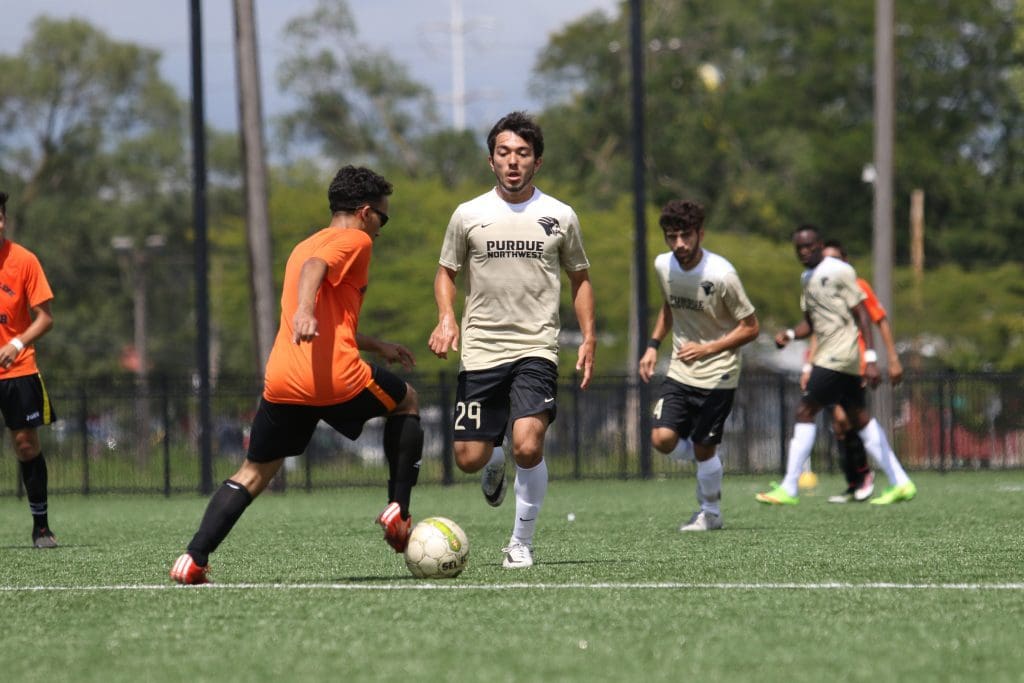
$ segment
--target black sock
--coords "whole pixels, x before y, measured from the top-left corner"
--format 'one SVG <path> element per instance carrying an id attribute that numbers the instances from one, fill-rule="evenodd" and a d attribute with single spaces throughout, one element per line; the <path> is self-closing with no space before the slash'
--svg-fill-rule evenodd
<path id="1" fill-rule="evenodd" d="M 418 415 L 403 414 L 389 417 L 386 421 L 384 430 L 383 447 L 389 466 L 388 496 L 390 501 L 399 502 L 402 519 L 408 519 L 412 488 L 417 482 L 423 445 L 423 432 Z"/>
<path id="2" fill-rule="evenodd" d="M 21 461 L 20 465 L 22 478 L 26 492 L 35 529 L 48 528 L 47 466 L 41 451 L 38 456 L 29 461 Z"/>
<path id="3" fill-rule="evenodd" d="M 244 486 L 229 479 L 225 481 L 210 499 L 199 528 L 186 549 L 198 565 L 205 566 L 208 562 L 208 557 L 219 545 L 229 533 L 248 505 L 252 502 L 253 498 Z"/>
<path id="4" fill-rule="evenodd" d="M 850 429 L 844 434 L 845 438 L 841 441 L 844 445 L 843 469 L 847 482 L 851 488 L 858 488 L 863 484 L 865 476 L 869 470 L 867 463 L 867 455 L 863 443 L 856 430 Z"/>

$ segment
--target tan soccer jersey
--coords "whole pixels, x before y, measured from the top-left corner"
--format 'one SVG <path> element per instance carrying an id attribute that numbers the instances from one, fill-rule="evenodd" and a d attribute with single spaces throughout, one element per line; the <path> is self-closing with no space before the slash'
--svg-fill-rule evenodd
<path id="1" fill-rule="evenodd" d="M 685 363 L 675 357 L 675 353 L 684 342 L 706 343 L 719 338 L 735 328 L 739 321 L 756 312 L 748 298 L 736 271 L 725 258 L 704 249 L 701 261 L 691 270 L 685 271 L 671 252 L 658 255 L 655 260 L 655 270 L 664 298 L 671 308 L 673 321 L 673 355 L 667 377 L 694 387 L 724 389 L 735 388 L 738 382 L 741 365 L 739 349 L 727 350 L 692 363 Z"/>
<path id="2" fill-rule="evenodd" d="M 442 266 L 457 271 L 467 268 L 464 284 L 466 296 L 462 322 L 461 368 L 465 370 L 487 369 L 528 356 L 547 358 L 557 363 L 561 269 L 572 272 L 590 268 L 583 248 L 578 219 L 571 207 L 537 190 L 531 199 L 521 204 L 508 204 L 493 190 L 461 205 L 455 211 L 447 228 L 439 260 Z"/>
<path id="3" fill-rule="evenodd" d="M 818 342 L 817 350 L 812 362 L 817 366 L 853 375 L 860 375 L 860 353 L 858 345 L 858 328 L 851 309 L 865 299 L 865 294 L 858 285 L 855 271 L 847 262 L 826 256 L 815 268 L 806 270 L 802 276 L 803 291 L 801 298 L 801 309 L 808 315 Z"/>

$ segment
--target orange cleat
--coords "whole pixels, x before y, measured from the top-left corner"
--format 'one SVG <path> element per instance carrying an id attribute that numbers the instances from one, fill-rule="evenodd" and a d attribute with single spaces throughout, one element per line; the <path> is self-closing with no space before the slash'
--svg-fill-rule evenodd
<path id="1" fill-rule="evenodd" d="M 405 519 L 401 519 L 400 508 L 398 502 L 391 502 L 375 520 L 384 530 L 384 539 L 398 554 L 405 551 L 412 528 L 412 520 L 411 516 Z"/>
<path id="2" fill-rule="evenodd" d="M 205 566 L 198 566 L 190 554 L 184 552 L 175 562 L 170 572 L 170 577 L 178 583 L 186 585 L 198 585 L 211 583 L 207 575 L 209 570 L 209 565 Z"/>

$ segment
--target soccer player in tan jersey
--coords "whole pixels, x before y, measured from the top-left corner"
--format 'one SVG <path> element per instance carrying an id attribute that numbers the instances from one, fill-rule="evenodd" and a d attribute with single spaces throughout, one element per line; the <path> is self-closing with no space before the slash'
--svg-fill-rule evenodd
<path id="1" fill-rule="evenodd" d="M 567 272 L 575 311 L 583 339 L 577 351 L 577 370 L 582 372 L 581 389 L 589 386 L 595 350 L 594 301 L 578 220 L 572 208 L 535 188 L 533 180 L 543 160 L 543 136 L 540 127 L 523 112 L 513 112 L 495 123 L 487 138 L 490 166 L 497 180 L 496 188 L 456 208 L 446 230 L 434 285 L 439 320 L 429 339 L 429 347 L 438 357 L 447 358 L 448 351 L 459 351 L 460 329 L 455 317 L 456 275 L 464 269 L 466 291 L 461 334 L 462 345 L 454 419 L 455 461 L 463 472 L 483 471 L 481 486 L 489 505 L 500 506 L 506 492 L 505 459 L 502 443 L 511 420 L 511 452 L 516 464 L 516 514 L 510 541 L 503 549 L 503 566 L 510 569 L 532 567 L 535 524 L 546 495 L 548 475 L 543 453 L 545 433 L 556 414 L 560 271 Z"/>
<path id="2" fill-rule="evenodd" d="M 793 435 L 788 448 L 785 478 L 781 484 L 773 483 L 770 490 L 756 495 L 758 502 L 776 505 L 794 505 L 798 503 L 798 478 L 813 447 L 816 431 L 815 418 L 825 405 L 839 404 L 849 417 L 868 453 L 888 478 L 890 486 L 883 494 L 871 500 L 871 504 L 883 505 L 910 500 L 916 495 L 916 489 L 893 452 L 881 427 L 866 409 L 864 381 L 873 389 L 880 381 L 870 319 L 864 305 L 865 293 L 857 286 L 855 269 L 843 261 L 823 255 L 824 244 L 817 228 L 811 225 L 802 225 L 793 232 L 793 242 L 798 258 L 807 269 L 802 276 L 803 292 L 800 300 L 805 319 L 797 326 L 780 332 L 775 337 L 776 346 L 783 349 L 791 340 L 816 334 L 818 341 L 811 374 L 798 406 Z M 857 335 L 865 342 L 863 380 L 861 374 L 861 354 Z"/>
<path id="3" fill-rule="evenodd" d="M 639 376 L 648 383 L 655 371 L 658 348 L 667 334 L 672 333 L 672 355 L 668 373 L 655 406 L 651 440 L 655 448 L 664 453 L 671 453 L 681 441 L 691 440 L 697 464 L 697 494 L 699 509 L 679 530 L 684 532 L 717 530 L 723 527 L 720 505 L 723 467 L 716 450 L 722 439 L 724 424 L 731 410 L 740 372 L 739 348 L 758 337 L 759 325 L 754 309 L 733 266 L 724 258 L 703 248 L 705 212 L 697 202 L 672 200 L 663 208 L 659 220 L 669 252 L 655 258 L 655 270 L 664 299 L 646 351 L 639 363 Z"/>
<path id="4" fill-rule="evenodd" d="M 833 428 L 842 461 L 841 465 L 847 482 L 846 491 L 829 497 L 828 502 L 835 503 L 862 502 L 869 499 L 873 491 L 874 476 L 867 462 L 867 456 L 862 443 L 841 406 L 834 404 L 831 408 L 833 419 Z M 878 300 L 870 284 L 862 278 L 857 277 L 857 284 L 865 294 L 864 303 L 872 323 L 878 327 L 887 353 L 889 379 L 894 387 L 902 381 L 903 369 L 896 348 L 891 326 L 885 309 Z M 823 255 L 849 262 L 847 251 L 839 240 L 825 240 Z M 810 363 L 806 363 L 801 374 L 801 389 L 805 389 L 813 367 Z M 808 357 L 813 357 L 817 346 L 817 337 L 812 334 L 810 338 Z M 864 347 L 863 340 L 859 340 L 859 347 L 863 355 Z M 862 356 L 861 367 L 865 366 Z"/>
<path id="5" fill-rule="evenodd" d="M 30 251 L 6 238 L 7 219 L 6 206 L 8 195 L 0 191 L 0 285 L 5 295 L 0 298 L 0 412 L 10 432 L 33 520 L 32 541 L 35 548 L 54 548 L 58 544 L 49 526 L 48 515 L 47 466 L 41 448 L 37 427 L 51 423 L 55 418 L 50 399 L 37 366 L 34 343 L 52 328 L 53 320 L 50 307 L 53 294 L 37 257 Z"/>
<path id="6" fill-rule="evenodd" d="M 415 362 L 412 353 L 403 346 L 358 333 L 359 316 L 368 281 L 373 242 L 387 222 L 391 183 L 369 169 L 345 166 L 335 176 L 327 192 L 332 222 L 295 246 L 287 260 L 282 291 L 280 325 L 266 366 L 264 391 L 251 427 L 249 449 L 241 468 L 212 495 L 200 524 L 186 550 L 174 563 L 169 576 L 179 584 L 208 584 L 209 556 L 224 540 L 253 499 L 267 487 L 287 457 L 303 454 L 320 420 L 351 439 L 357 438 L 368 419 L 386 415 L 382 447 L 389 466 L 388 505 L 376 520 L 384 529 L 385 540 L 397 553 L 405 550 L 411 528 L 409 501 L 417 479 L 423 441 L 416 390 L 384 367 L 369 364 L 360 357 L 360 350 L 376 352 L 384 361 L 411 369 Z"/>

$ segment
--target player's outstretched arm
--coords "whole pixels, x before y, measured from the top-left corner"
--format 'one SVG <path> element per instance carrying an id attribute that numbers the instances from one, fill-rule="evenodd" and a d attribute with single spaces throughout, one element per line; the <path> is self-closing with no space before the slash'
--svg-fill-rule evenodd
<path id="1" fill-rule="evenodd" d="M 298 302 L 292 321 L 292 339 L 295 344 L 312 341 L 318 334 L 318 322 L 315 316 L 315 308 L 316 295 L 322 281 L 328 270 L 327 263 L 318 257 L 311 257 L 305 261 L 301 269 L 298 284 Z"/>
<path id="2" fill-rule="evenodd" d="M 865 364 L 864 377 L 868 386 L 874 388 L 879 384 L 880 378 L 874 347 L 871 319 L 866 307 L 862 301 L 852 308 L 854 318 L 865 345 L 864 356 Z"/>
<path id="3" fill-rule="evenodd" d="M 577 372 L 582 372 L 580 387 L 584 390 L 590 385 L 596 348 L 595 315 L 594 311 L 595 307 L 592 287 L 587 269 L 567 273 L 572 289 L 572 299 L 579 327 L 583 340 L 579 347 L 576 368 Z"/>
<path id="4" fill-rule="evenodd" d="M 374 352 L 389 364 L 400 363 L 405 370 L 410 370 L 416 365 L 413 353 L 403 345 L 386 341 L 367 335 L 356 333 L 356 339 L 357 347 L 361 350 Z"/>
<path id="5" fill-rule="evenodd" d="M 751 314 L 738 321 L 736 326 L 727 333 L 717 339 L 704 343 L 690 341 L 680 345 L 675 357 L 686 363 L 691 363 L 719 353 L 737 348 L 750 342 L 757 338 L 760 329 L 758 319 L 755 313 Z"/>
<path id="6" fill-rule="evenodd" d="M 646 383 L 650 381 L 654 374 L 658 356 L 658 346 L 668 335 L 673 321 L 671 309 L 666 301 L 660 309 L 653 329 L 648 347 L 639 361 L 639 366 L 638 370 L 640 378 Z"/>
<path id="7" fill-rule="evenodd" d="M 455 283 L 456 271 L 443 266 L 439 266 L 434 283 L 434 293 L 438 311 L 438 322 L 431 334 L 428 341 L 428 345 L 432 352 L 440 358 L 446 359 L 449 350 L 458 351 L 458 345 L 460 333 L 454 310 L 454 301 L 456 294 L 456 288 Z"/>
<path id="8" fill-rule="evenodd" d="M 895 344 L 892 329 L 887 317 L 880 319 L 877 324 L 883 340 L 886 349 L 888 361 L 888 373 L 890 380 L 893 385 L 897 385 L 901 382 L 903 375 L 903 369 Z"/>

